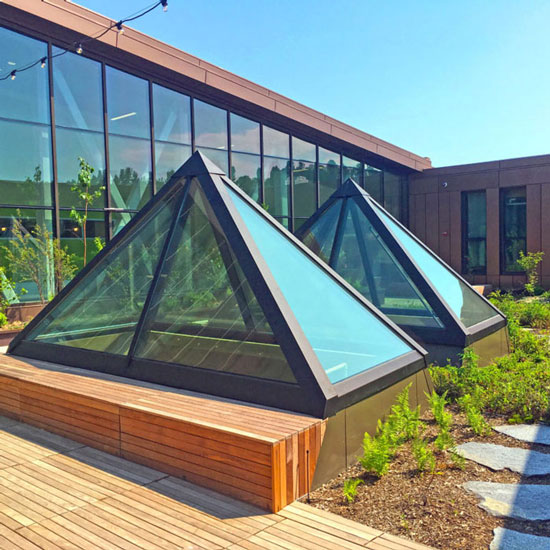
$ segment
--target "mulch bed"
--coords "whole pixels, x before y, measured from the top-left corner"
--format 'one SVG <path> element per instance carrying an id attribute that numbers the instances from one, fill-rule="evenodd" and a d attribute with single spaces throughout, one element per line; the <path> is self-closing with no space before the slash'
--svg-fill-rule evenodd
<path id="1" fill-rule="evenodd" d="M 550 476 L 521 479 L 521 475 L 506 470 L 496 472 L 468 460 L 463 470 L 454 466 L 444 453 L 437 454 L 436 474 L 419 474 L 409 445 L 405 445 L 398 452 L 387 474 L 380 479 L 365 473 L 359 465 L 353 466 L 333 480 L 310 494 L 312 505 L 383 531 L 440 549 L 451 550 L 487 550 L 493 537 L 493 529 L 500 526 L 533 534 L 550 536 L 550 521 L 533 524 L 529 522 L 496 518 L 478 507 L 478 499 L 461 487 L 466 481 L 488 481 L 506 483 L 541 483 L 550 484 Z M 464 416 L 455 410 L 453 435 L 457 445 L 469 441 L 480 441 L 514 447 L 528 448 L 550 454 L 550 448 L 539 445 L 531 445 L 495 432 L 486 437 L 476 436 L 467 425 Z M 351 477 L 364 479 L 364 484 L 359 486 L 356 501 L 349 505 L 345 502 L 342 491 L 344 480 Z M 422 417 L 428 424 L 424 435 L 430 440 L 435 439 L 438 430 L 429 411 Z M 502 418 L 490 418 L 489 422 L 493 425 L 506 424 Z"/>

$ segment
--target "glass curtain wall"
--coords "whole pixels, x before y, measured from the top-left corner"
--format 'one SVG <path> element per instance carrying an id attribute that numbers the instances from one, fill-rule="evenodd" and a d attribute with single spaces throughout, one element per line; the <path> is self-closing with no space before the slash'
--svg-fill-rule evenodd
<path id="1" fill-rule="evenodd" d="M 264 174 L 264 201 L 267 211 L 286 227 L 290 229 L 291 205 L 290 182 L 290 136 L 264 125 L 263 130 Z"/>
<path id="2" fill-rule="evenodd" d="M 191 123 L 191 105 L 189 97 L 153 83 L 152 90 L 154 134 L 155 140 L 155 160 L 156 192 L 160 189 L 170 178 L 179 167 L 190 157 L 192 152 Z"/>
<path id="3" fill-rule="evenodd" d="M 230 120 L 231 179 L 252 198 L 258 202 L 261 198 L 261 161 L 260 124 L 246 118 L 230 113 Z"/>
<path id="4" fill-rule="evenodd" d="M 314 213 L 317 207 L 317 178 L 316 145 L 294 137 L 292 139 L 292 170 L 293 200 L 294 210 L 293 214 L 294 224 L 294 230 L 296 230 Z"/>
<path id="5" fill-rule="evenodd" d="M 526 187 L 504 188 L 501 192 L 501 271 L 504 273 L 517 273 L 522 271 L 517 262 L 520 252 L 526 253 Z"/>
<path id="6" fill-rule="evenodd" d="M 96 237 L 107 240 L 118 232 L 187 159 L 194 148 L 202 151 L 255 200 L 265 205 L 269 212 L 288 228 L 296 229 L 336 190 L 343 177 L 352 177 L 395 214 L 398 210 L 400 187 L 383 171 L 273 128 L 210 104 L 76 53 L 66 52 L 56 46 L 0 27 L 0 77 L 35 59 L 47 58 L 43 69 L 40 65 L 0 82 L 0 205 L 7 220 L 17 219 L 19 209 L 25 227 L 47 227 L 75 257 L 78 267 L 84 264 L 84 231 L 70 214 L 72 208 L 81 215 L 85 205 L 71 188 L 78 182 L 81 157 L 93 168 L 91 192 L 103 190 L 90 207 L 86 232 L 86 261 L 90 260 L 102 244 Z M 30 290 L 21 300 L 34 300 L 40 293 L 27 278 L 26 283 Z M 13 232 L 7 229 L 0 232 L 2 242 L 13 242 Z M 53 98 L 55 132 L 52 132 L 50 92 Z M 25 276 L 10 272 L 21 285 Z M 0 251 L 0 265 L 6 264 Z"/>
<path id="7" fill-rule="evenodd" d="M 321 204 L 327 200 L 338 187 L 341 183 L 341 175 L 340 154 L 328 150 L 320 147 L 318 149 L 318 156 L 319 164 L 318 168 L 319 174 L 319 199 Z"/>
<path id="8" fill-rule="evenodd" d="M 462 192 L 462 229 L 463 233 L 462 244 L 462 269 L 463 273 L 470 275 L 486 273 L 486 247 L 487 227 L 486 196 L 485 191 Z"/>

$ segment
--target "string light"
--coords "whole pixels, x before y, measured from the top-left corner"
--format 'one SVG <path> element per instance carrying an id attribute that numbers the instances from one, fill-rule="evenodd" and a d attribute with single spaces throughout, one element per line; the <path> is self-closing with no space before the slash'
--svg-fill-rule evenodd
<path id="1" fill-rule="evenodd" d="M 86 38 L 78 42 L 74 42 L 72 45 L 60 52 L 47 57 L 43 57 L 38 60 L 13 70 L 4 77 L 0 77 L 0 81 L 10 79 L 15 81 L 16 74 L 30 69 L 40 64 L 41 68 L 45 68 L 47 61 L 65 54 L 69 51 L 74 51 L 80 55 L 83 53 L 83 44 L 100 38 L 106 34 L 111 30 L 116 28 L 120 35 L 124 33 L 123 23 L 135 20 L 142 17 L 152 11 L 157 7 L 162 6 L 165 13 L 167 10 L 168 0 L 158 0 L 157 2 L 125 18 L 113 23 L 105 29 L 97 34 Z"/>

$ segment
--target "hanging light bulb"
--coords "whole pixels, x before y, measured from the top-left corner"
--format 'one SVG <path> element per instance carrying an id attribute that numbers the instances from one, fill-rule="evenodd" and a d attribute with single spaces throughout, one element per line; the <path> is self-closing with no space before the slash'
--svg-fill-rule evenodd
<path id="1" fill-rule="evenodd" d="M 13 70 L 12 72 L 11 70 L 10 77 L 12 81 L 15 80 L 16 76 L 16 70 Z"/>
<path id="2" fill-rule="evenodd" d="M 76 53 L 80 55 L 81 54 L 83 53 L 83 49 L 81 44 L 78 44 L 78 46 L 76 50 Z"/>
<path id="3" fill-rule="evenodd" d="M 124 29 L 122 23 L 122 21 L 120 21 L 116 23 L 116 27 L 120 35 L 124 33 Z"/>
<path id="4" fill-rule="evenodd" d="M 166 12 L 167 12 L 168 8 L 168 0 L 161 0 L 161 4 L 163 7 L 163 11 Z"/>
<path id="5" fill-rule="evenodd" d="M 47 58 L 45 57 L 41 59 L 41 68 L 45 68 L 46 64 L 46 60 Z"/>

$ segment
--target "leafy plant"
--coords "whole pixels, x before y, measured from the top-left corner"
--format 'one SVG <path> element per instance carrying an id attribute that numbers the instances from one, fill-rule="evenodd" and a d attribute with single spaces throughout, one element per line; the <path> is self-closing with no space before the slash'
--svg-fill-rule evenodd
<path id="1" fill-rule="evenodd" d="M 363 444 L 363 456 L 358 460 L 365 471 L 378 477 L 382 477 L 388 471 L 391 459 L 393 458 L 394 452 L 392 445 L 387 437 L 372 437 L 367 433 L 365 433 Z"/>
<path id="2" fill-rule="evenodd" d="M 413 455 L 416 461 L 418 470 L 421 472 L 427 471 L 434 472 L 436 464 L 435 457 L 432 451 L 428 446 L 428 442 L 422 438 L 416 438 L 412 444 L 412 449 Z"/>
<path id="3" fill-rule="evenodd" d="M 105 186 L 101 186 L 95 191 L 91 191 L 94 169 L 84 158 L 78 157 L 79 164 L 80 168 L 77 181 L 70 189 L 72 190 L 84 204 L 84 213 L 78 212 L 74 206 L 70 213 L 71 218 L 74 219 L 81 229 L 83 238 L 83 265 L 85 266 L 87 262 L 87 229 L 86 225 L 88 218 L 88 210 L 93 204 L 95 200 L 101 196 Z"/>
<path id="4" fill-rule="evenodd" d="M 537 289 L 539 280 L 538 265 L 542 260 L 545 252 L 530 252 L 526 254 L 522 251 L 520 251 L 517 263 L 526 274 L 528 282 L 525 285 L 526 292 L 531 295 L 535 294 Z"/>
<path id="5" fill-rule="evenodd" d="M 453 465 L 457 468 L 464 471 L 466 463 L 466 459 L 461 455 L 454 450 L 450 450 L 450 457 Z"/>
<path id="6" fill-rule="evenodd" d="M 446 405 L 448 404 L 447 397 L 448 391 L 445 391 L 440 395 L 433 391 L 431 395 L 428 395 L 429 404 L 433 415 L 439 428 L 439 432 L 434 442 L 436 448 L 441 451 L 448 449 L 454 446 L 454 440 L 450 432 L 451 426 L 452 428 L 453 417 L 451 413 L 445 410 Z"/>
<path id="7" fill-rule="evenodd" d="M 346 500 L 349 505 L 356 499 L 357 494 L 358 486 L 364 483 L 364 481 L 360 479 L 355 479 L 351 478 L 345 480 L 343 489 L 343 493 Z"/>
<path id="8" fill-rule="evenodd" d="M 469 394 L 467 394 L 458 399 L 458 403 L 465 414 L 469 425 L 476 435 L 481 436 L 485 436 L 491 434 L 491 428 L 481 413 L 474 397 Z"/>

